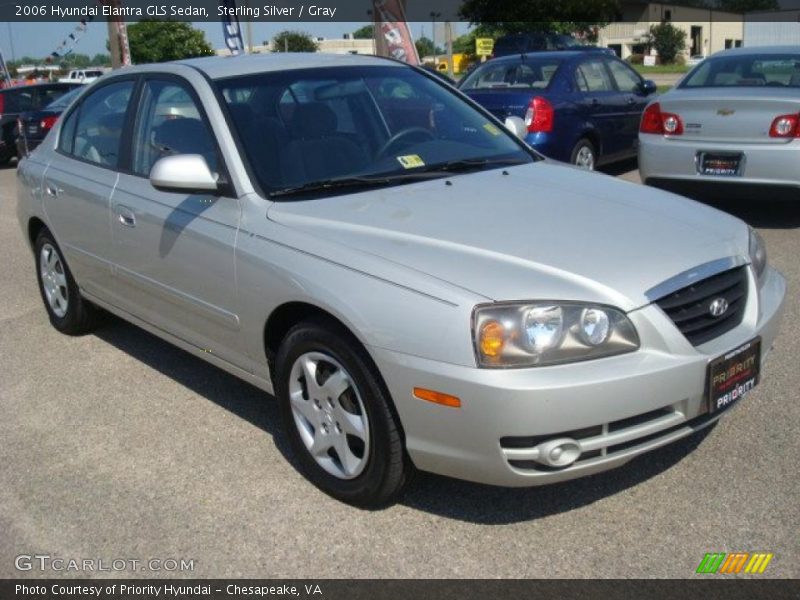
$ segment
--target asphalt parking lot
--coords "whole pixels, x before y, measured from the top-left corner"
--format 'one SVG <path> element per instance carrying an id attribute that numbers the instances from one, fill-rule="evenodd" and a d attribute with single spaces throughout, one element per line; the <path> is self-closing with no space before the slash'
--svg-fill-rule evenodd
<path id="1" fill-rule="evenodd" d="M 784 324 L 760 386 L 714 428 L 640 458 L 616 471 L 544 488 L 507 490 L 423 475 L 399 504 L 379 512 L 364 512 L 336 502 L 311 487 L 293 468 L 274 402 L 262 392 L 116 318 L 94 334 L 78 338 L 63 337 L 50 327 L 36 287 L 32 258 L 15 220 L 16 184 L 14 167 L 0 170 L 0 543 L 0 577 L 55 576 L 60 573 L 15 570 L 16 555 L 42 554 L 69 559 L 193 559 L 194 571 L 170 574 L 197 577 L 504 577 L 691 577 L 706 552 L 774 552 L 765 577 L 800 577 L 800 482 L 797 459 L 800 424 L 800 295 L 800 207 L 761 200 L 722 206 L 756 226 L 767 241 L 771 262 L 788 277 L 790 288 Z M 635 165 L 623 165 L 610 173 L 636 182 Z M 167 573 L 125 570 L 119 576 L 159 576 Z"/>

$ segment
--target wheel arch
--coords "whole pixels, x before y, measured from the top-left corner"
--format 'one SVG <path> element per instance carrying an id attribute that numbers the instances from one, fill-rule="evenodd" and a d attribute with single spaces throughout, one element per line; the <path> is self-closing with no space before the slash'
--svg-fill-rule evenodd
<path id="1" fill-rule="evenodd" d="M 41 231 L 49 229 L 43 220 L 38 217 L 34 216 L 28 220 L 27 232 L 28 234 L 28 240 L 30 248 L 33 249 L 37 238 Z"/>
<path id="2" fill-rule="evenodd" d="M 291 328 L 304 321 L 315 321 L 324 323 L 332 327 L 348 338 L 350 342 L 358 345 L 369 365 L 373 369 L 379 383 L 389 401 L 389 405 L 397 424 L 404 443 L 407 442 L 404 427 L 393 398 L 383 376 L 365 344 L 355 333 L 352 327 L 328 310 L 314 304 L 303 301 L 289 301 L 278 306 L 269 315 L 264 325 L 263 332 L 264 349 L 266 356 L 271 380 L 274 382 L 275 374 L 275 358 L 281 343 Z"/>

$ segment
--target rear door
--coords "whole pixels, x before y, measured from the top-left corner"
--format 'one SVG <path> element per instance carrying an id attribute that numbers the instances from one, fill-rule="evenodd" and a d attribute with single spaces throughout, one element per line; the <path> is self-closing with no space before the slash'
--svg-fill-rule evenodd
<path id="1" fill-rule="evenodd" d="M 621 153 L 632 155 L 636 154 L 638 143 L 638 130 L 642 112 L 648 102 L 648 97 L 643 94 L 643 79 L 631 68 L 622 61 L 612 58 L 604 58 L 619 93 L 619 99 L 615 104 L 619 104 L 622 115 L 622 121 L 617 131 L 620 138 Z"/>
<path id="2" fill-rule="evenodd" d="M 215 140 L 213 130 L 191 85 L 181 77 L 154 74 L 145 78 L 132 131 L 131 161 L 128 169 L 120 174 L 112 204 L 112 220 L 116 277 L 115 303 L 136 316 L 196 346 L 237 364 L 236 350 L 240 345 L 234 255 L 234 247 L 240 219 L 240 201 L 235 197 L 206 193 L 192 193 L 156 190 L 150 183 L 149 174 L 157 159 L 174 154 L 201 154 L 212 171 L 224 179 L 226 170 Z"/>
<path id="3" fill-rule="evenodd" d="M 576 89 L 580 92 L 580 97 L 576 103 L 583 118 L 589 128 L 597 133 L 600 139 L 600 148 L 596 149 L 599 155 L 605 158 L 618 154 L 624 146 L 619 134 L 622 124 L 622 113 L 621 100 L 601 56 L 583 58 L 577 66 L 575 72 Z"/>
<path id="4" fill-rule="evenodd" d="M 114 80 L 95 89 L 67 114 L 60 130 L 56 151 L 46 173 L 43 185 L 44 206 L 48 222 L 69 263 L 79 285 L 87 292 L 106 297 L 113 286 L 111 279 L 111 251 L 110 200 L 118 177 L 117 173 L 122 153 L 122 134 L 129 116 L 128 110 L 136 79 Z"/>

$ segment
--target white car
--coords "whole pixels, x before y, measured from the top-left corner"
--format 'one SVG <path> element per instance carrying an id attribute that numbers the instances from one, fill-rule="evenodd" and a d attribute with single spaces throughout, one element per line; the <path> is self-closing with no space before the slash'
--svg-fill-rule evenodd
<path id="1" fill-rule="evenodd" d="M 59 79 L 59 82 L 66 83 L 75 83 L 88 84 L 94 82 L 104 74 L 103 69 L 76 69 L 69 72 L 67 76 Z"/>

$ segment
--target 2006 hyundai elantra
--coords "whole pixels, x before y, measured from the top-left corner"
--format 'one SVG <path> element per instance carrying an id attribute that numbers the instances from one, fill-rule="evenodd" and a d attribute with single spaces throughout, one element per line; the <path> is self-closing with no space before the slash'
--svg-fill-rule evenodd
<path id="1" fill-rule="evenodd" d="M 714 422 L 758 383 L 761 365 L 776 336 L 785 293 L 785 279 L 768 265 L 762 238 L 738 219 L 673 195 L 544 160 L 476 104 L 424 72 L 383 58 L 313 54 L 211 58 L 125 69 L 94 83 L 64 114 L 43 145 L 19 166 L 19 220 L 33 249 L 41 293 L 53 327 L 69 335 L 90 331 L 101 307 L 274 394 L 304 474 L 335 498 L 366 507 L 384 504 L 398 494 L 414 468 L 497 485 L 524 486 L 560 481 L 609 469 Z M 508 129 L 525 129 L 512 118 Z"/>

